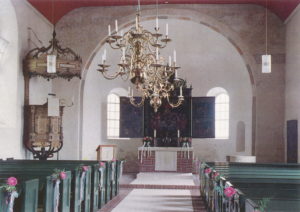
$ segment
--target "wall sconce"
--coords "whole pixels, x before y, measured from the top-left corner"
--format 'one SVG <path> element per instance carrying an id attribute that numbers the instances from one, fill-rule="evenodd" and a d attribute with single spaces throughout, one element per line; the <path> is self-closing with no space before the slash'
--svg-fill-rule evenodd
<path id="1" fill-rule="evenodd" d="M 1 37 L 0 38 L 0 62 L 1 60 L 2 59 L 5 52 L 9 43 L 8 41 Z"/>

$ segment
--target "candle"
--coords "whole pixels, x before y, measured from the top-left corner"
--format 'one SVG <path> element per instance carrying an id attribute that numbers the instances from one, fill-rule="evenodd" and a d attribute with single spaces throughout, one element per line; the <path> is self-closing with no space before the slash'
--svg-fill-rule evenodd
<path id="1" fill-rule="evenodd" d="M 154 129 L 154 138 L 156 138 L 156 129 Z"/>
<path id="2" fill-rule="evenodd" d="M 123 30 L 121 30 L 120 34 L 123 38 L 124 33 Z"/>
<path id="3" fill-rule="evenodd" d="M 104 64 L 105 63 L 104 54 L 102 56 L 102 64 Z"/>
<path id="4" fill-rule="evenodd" d="M 177 133 L 179 139 L 180 136 L 180 130 L 178 128 Z"/>
<path id="5" fill-rule="evenodd" d="M 158 55 L 158 47 L 156 47 L 156 58 L 157 62 L 159 58 Z"/>
<path id="6" fill-rule="evenodd" d="M 125 60 L 125 48 L 123 46 L 122 51 L 122 59 Z"/>
<path id="7" fill-rule="evenodd" d="M 169 66 L 171 66 L 171 56 L 169 56 Z"/>
<path id="8" fill-rule="evenodd" d="M 180 96 L 182 96 L 182 86 L 180 86 Z"/>
<path id="9" fill-rule="evenodd" d="M 115 27 L 117 33 L 118 31 L 118 22 L 119 21 L 115 20 Z"/>
<path id="10" fill-rule="evenodd" d="M 128 97 L 130 97 L 130 91 L 131 89 L 129 85 L 128 90 Z"/>
<path id="11" fill-rule="evenodd" d="M 156 29 L 157 31 L 159 26 L 158 21 L 158 17 L 156 17 Z"/>
<path id="12" fill-rule="evenodd" d="M 105 60 L 106 62 L 106 52 L 107 52 L 105 48 L 103 55 L 104 62 Z"/>
<path id="13" fill-rule="evenodd" d="M 108 35 L 111 36 L 111 27 L 112 26 L 108 25 Z"/>
<path id="14" fill-rule="evenodd" d="M 175 69 L 175 79 L 179 78 L 178 77 L 177 69 Z"/>
<path id="15" fill-rule="evenodd" d="M 168 22 L 166 25 L 166 36 L 168 36 Z"/>
<path id="16" fill-rule="evenodd" d="M 174 49 L 173 56 L 174 58 L 173 57 L 175 64 L 176 62 L 176 50 Z"/>

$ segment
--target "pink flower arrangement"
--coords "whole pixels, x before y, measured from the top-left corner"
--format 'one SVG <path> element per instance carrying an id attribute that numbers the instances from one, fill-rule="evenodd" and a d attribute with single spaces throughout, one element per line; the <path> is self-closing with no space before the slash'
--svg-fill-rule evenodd
<path id="1" fill-rule="evenodd" d="M 64 180 L 67 176 L 66 172 L 63 171 L 59 173 L 59 176 L 61 180 Z"/>
<path id="2" fill-rule="evenodd" d="M 224 194 L 229 198 L 231 198 L 236 192 L 236 190 L 232 187 L 228 187 L 224 189 Z"/>
<path id="3" fill-rule="evenodd" d="M 100 166 L 103 167 L 105 166 L 105 163 L 104 162 L 100 162 Z"/>
<path id="4" fill-rule="evenodd" d="M 89 171 L 87 170 L 89 169 L 88 166 L 83 166 L 81 167 L 83 172 Z"/>
<path id="5" fill-rule="evenodd" d="M 211 168 L 207 168 L 205 169 L 204 170 L 205 175 L 206 174 L 210 174 L 212 172 Z"/>
<path id="6" fill-rule="evenodd" d="M 7 180 L 7 185 L 12 186 L 16 186 L 18 183 L 17 179 L 14 177 L 9 177 Z"/>

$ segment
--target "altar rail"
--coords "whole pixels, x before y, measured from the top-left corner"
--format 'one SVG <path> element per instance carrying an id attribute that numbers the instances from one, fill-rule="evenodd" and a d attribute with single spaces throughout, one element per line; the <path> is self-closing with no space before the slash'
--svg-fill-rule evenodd
<path id="1" fill-rule="evenodd" d="M 5 184 L 6 179 L 12 176 L 16 177 L 19 183 L 17 187 L 19 195 L 15 200 L 14 205 L 14 211 L 31 212 L 41 210 L 45 212 L 51 212 L 56 211 L 56 207 L 55 198 L 59 197 L 58 212 L 93 212 L 98 211 L 119 192 L 119 180 L 122 173 L 124 161 L 104 161 L 99 163 L 98 161 L 73 161 L 69 160 L 49 161 L 23 160 L 12 160 L 10 161 L 0 161 L 0 184 Z M 52 175 L 55 169 L 65 170 L 66 176 L 59 187 L 59 196 L 55 191 L 55 182 Z M 7 197 L 7 192 L 0 190 L 0 211 L 6 212 L 10 211 Z M 82 166 L 88 167 L 83 175 Z"/>
<path id="2" fill-rule="evenodd" d="M 208 211 L 221 212 L 225 211 L 236 212 L 256 212 L 265 210 L 274 212 L 300 211 L 300 199 L 299 195 L 300 187 L 300 164 L 264 164 L 224 163 L 201 163 L 200 170 L 200 191 L 205 200 Z M 230 186 L 236 189 L 236 194 L 229 198 L 224 193 L 225 187 L 230 187 Z M 266 203 L 267 207 L 263 209 L 263 204 Z M 218 178 L 216 173 L 221 174 Z"/>

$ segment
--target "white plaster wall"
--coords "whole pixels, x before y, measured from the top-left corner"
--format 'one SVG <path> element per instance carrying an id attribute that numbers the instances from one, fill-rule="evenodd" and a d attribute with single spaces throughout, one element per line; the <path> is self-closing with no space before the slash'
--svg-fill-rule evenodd
<path id="1" fill-rule="evenodd" d="M 23 134 L 23 116 L 24 82 L 22 70 L 22 60 L 26 52 L 34 46 L 29 44 L 28 40 L 31 35 L 28 32 L 27 27 L 31 27 L 43 42 L 47 44 L 49 37 L 50 24 L 24 0 L 0 0 L 0 35 L 10 42 L 7 52 L 2 62 L 0 70 L 0 99 L 0 123 L 1 149 L 6 151 L 0 151 L 0 158 L 12 157 L 17 158 L 25 158 L 25 150 L 23 146 L 22 136 Z M 40 80 L 34 80 L 31 84 L 31 99 L 33 103 L 41 102 L 40 97 L 43 96 L 44 91 L 48 89 L 50 83 L 45 83 Z"/>
<path id="2" fill-rule="evenodd" d="M 241 154 L 250 154 L 251 150 L 251 134 L 252 94 L 249 76 L 245 65 L 241 57 L 236 50 L 228 40 L 220 34 L 203 25 L 189 21 L 182 20 L 168 19 L 170 35 L 173 40 L 167 48 L 162 51 L 162 55 L 167 56 L 172 55 L 173 49 L 177 49 L 177 61 L 182 68 L 179 72 L 179 76 L 187 79 L 188 83 L 193 85 L 193 96 L 206 96 L 208 90 L 214 87 L 222 87 L 226 89 L 230 96 L 230 135 L 229 139 L 222 140 L 210 139 L 193 139 L 193 145 L 195 150 L 196 156 L 203 160 L 215 160 L 224 161 L 226 155 Z M 100 63 L 102 53 L 105 47 L 102 47 L 95 57 L 90 66 L 86 77 L 83 96 L 83 145 L 82 149 L 83 159 L 96 159 L 95 147 L 100 144 L 114 143 L 118 144 L 119 152 L 119 157 L 132 160 L 136 157 L 137 147 L 141 145 L 141 139 L 110 141 L 106 140 L 106 98 L 108 94 L 113 88 L 120 87 L 127 89 L 128 83 L 120 79 L 111 81 L 104 79 L 100 73 L 96 71 L 98 62 Z M 246 129 L 246 151 L 242 153 L 237 153 L 235 149 L 236 143 L 236 130 L 238 121 L 245 121 Z M 107 46 L 108 59 L 108 63 L 113 64 L 119 61 L 120 52 L 116 53 Z M 146 29 L 153 29 L 154 21 L 141 22 Z M 163 33 L 166 20 L 161 20 L 160 25 Z"/>
<path id="3" fill-rule="evenodd" d="M 294 119 L 299 120 L 300 116 L 300 100 L 299 96 L 300 86 L 300 70 L 299 72 L 300 63 L 300 12 L 298 7 L 297 13 L 296 11 L 293 16 L 289 20 L 287 24 L 286 33 L 286 79 L 285 102 L 285 121 Z M 300 146 L 298 140 L 298 163 L 300 160 Z M 298 123 L 298 138 L 300 134 L 300 128 Z"/>

